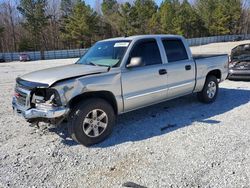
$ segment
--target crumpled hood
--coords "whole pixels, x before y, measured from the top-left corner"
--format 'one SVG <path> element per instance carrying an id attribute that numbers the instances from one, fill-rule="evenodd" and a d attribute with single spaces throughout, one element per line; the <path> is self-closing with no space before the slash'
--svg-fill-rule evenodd
<path id="1" fill-rule="evenodd" d="M 24 75 L 19 78 L 26 81 L 27 81 L 44 84 L 50 86 L 56 82 L 62 80 L 80 76 L 88 75 L 93 74 L 106 72 L 108 71 L 108 67 L 100 66 L 84 65 L 80 64 L 72 64 L 70 65 L 60 66 L 32 72 Z"/>
<path id="2" fill-rule="evenodd" d="M 245 44 L 239 45 L 232 49 L 231 54 L 231 60 L 234 61 L 239 61 L 250 60 L 250 42 L 249 44 Z"/>

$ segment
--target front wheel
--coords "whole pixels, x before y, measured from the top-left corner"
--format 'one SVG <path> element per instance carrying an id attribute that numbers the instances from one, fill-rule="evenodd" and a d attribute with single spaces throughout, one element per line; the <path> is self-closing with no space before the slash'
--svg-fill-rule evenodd
<path id="1" fill-rule="evenodd" d="M 217 96 L 218 92 L 218 81 L 216 77 L 212 75 L 211 75 L 207 77 L 205 84 L 202 91 L 200 92 L 198 92 L 197 96 L 199 100 L 200 101 L 204 103 L 210 103 L 214 102 Z"/>
<path id="2" fill-rule="evenodd" d="M 88 99 L 80 103 L 71 111 L 68 126 L 69 133 L 73 140 L 86 146 L 88 146 L 99 143 L 109 136 L 111 134 L 113 127 L 115 123 L 115 115 L 114 111 L 112 107 L 109 103 L 102 99 L 96 98 L 91 98 L 93 99 Z"/>

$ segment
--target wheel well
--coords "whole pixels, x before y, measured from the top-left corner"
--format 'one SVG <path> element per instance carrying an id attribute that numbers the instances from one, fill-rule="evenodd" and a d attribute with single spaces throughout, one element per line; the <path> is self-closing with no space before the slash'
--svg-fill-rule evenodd
<path id="1" fill-rule="evenodd" d="M 221 71 L 217 69 L 215 70 L 210 71 L 207 75 L 207 77 L 210 75 L 214 75 L 217 79 L 221 79 Z"/>
<path id="2" fill-rule="evenodd" d="M 105 100 L 110 104 L 111 104 L 113 108 L 115 113 L 117 114 L 118 112 L 116 100 L 114 96 L 111 92 L 107 91 L 98 91 L 94 92 L 87 92 L 79 95 L 75 97 L 69 101 L 69 107 L 71 108 L 81 101 L 85 99 L 94 98 L 100 98 Z"/>

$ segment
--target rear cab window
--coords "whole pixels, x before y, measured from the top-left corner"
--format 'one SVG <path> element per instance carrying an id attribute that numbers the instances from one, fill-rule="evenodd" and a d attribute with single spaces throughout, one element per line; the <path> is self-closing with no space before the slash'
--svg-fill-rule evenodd
<path id="1" fill-rule="evenodd" d="M 167 58 L 169 63 L 179 61 L 186 60 L 188 59 L 188 55 L 185 47 L 181 39 L 162 39 L 162 41 L 166 54 Z"/>

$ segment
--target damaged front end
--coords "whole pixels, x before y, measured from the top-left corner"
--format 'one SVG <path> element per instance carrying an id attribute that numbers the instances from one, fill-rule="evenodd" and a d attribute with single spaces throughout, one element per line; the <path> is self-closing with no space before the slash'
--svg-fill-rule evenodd
<path id="1" fill-rule="evenodd" d="M 229 73 L 228 78 L 234 80 L 250 80 L 250 44 L 243 44 L 238 46 L 233 49 L 232 50 L 230 57 L 229 69 Z"/>
<path id="2" fill-rule="evenodd" d="M 59 94 L 58 94 L 57 90 L 48 87 L 47 85 L 38 83 L 30 82 L 17 78 L 17 83 L 15 89 L 15 93 L 13 97 L 12 106 L 14 111 L 18 114 L 22 115 L 27 121 L 32 123 L 37 122 L 44 122 L 52 124 L 57 124 L 61 122 L 65 118 L 69 111 L 68 107 L 62 106 Z"/>

